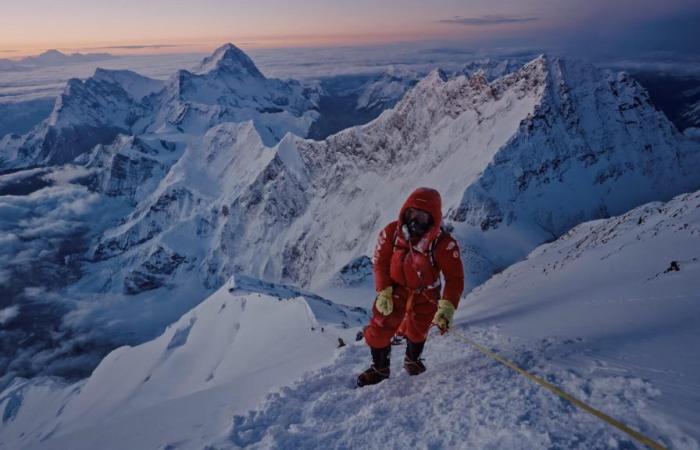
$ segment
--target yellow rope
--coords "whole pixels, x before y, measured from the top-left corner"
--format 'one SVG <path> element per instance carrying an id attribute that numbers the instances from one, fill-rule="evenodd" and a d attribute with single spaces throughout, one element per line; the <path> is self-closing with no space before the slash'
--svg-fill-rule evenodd
<path id="1" fill-rule="evenodd" d="M 552 392 L 558 396 L 568 401 L 579 408 L 591 414 L 630 436 L 644 445 L 654 450 L 667 450 L 664 446 L 621 422 L 592 407 L 580 400 L 567 393 L 543 379 L 528 372 L 509 360 L 497 354 L 485 347 L 466 337 L 454 330 L 450 330 L 449 332 L 475 348 L 483 354 L 501 363 Z"/>

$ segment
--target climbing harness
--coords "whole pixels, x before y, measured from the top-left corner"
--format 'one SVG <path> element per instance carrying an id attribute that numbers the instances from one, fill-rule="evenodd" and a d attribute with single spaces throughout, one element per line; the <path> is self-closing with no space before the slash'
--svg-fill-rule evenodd
<path id="1" fill-rule="evenodd" d="M 422 286 L 422 273 L 415 267 L 414 260 L 414 255 L 413 251 L 414 247 L 408 236 L 405 236 L 408 242 L 408 247 L 411 258 L 411 264 L 419 277 L 421 284 L 420 288 L 413 289 L 405 288 L 410 290 L 409 296 L 406 303 L 406 312 L 411 313 L 413 306 L 414 298 L 416 294 L 425 295 L 424 292 L 435 289 L 440 289 L 441 285 L 441 280 L 439 276 L 437 278 L 434 282 L 427 286 Z M 428 247 L 428 255 L 432 266 L 435 267 L 436 264 L 434 256 L 434 252 L 439 240 L 443 237 L 444 233 L 441 227 L 438 234 L 433 240 Z M 398 228 L 394 233 L 392 253 L 397 248 Z M 432 302 L 430 298 L 426 296 L 427 299 Z"/>
<path id="2" fill-rule="evenodd" d="M 628 435 L 636 440 L 640 443 L 654 450 L 667 450 L 664 446 L 654 440 L 635 430 L 629 427 L 620 421 L 587 404 L 543 379 L 526 371 L 513 362 L 501 356 L 487 348 L 468 338 L 453 329 L 449 329 L 448 332 L 466 343 L 485 355 L 497 361 L 536 383 L 579 408 L 600 419 Z"/>

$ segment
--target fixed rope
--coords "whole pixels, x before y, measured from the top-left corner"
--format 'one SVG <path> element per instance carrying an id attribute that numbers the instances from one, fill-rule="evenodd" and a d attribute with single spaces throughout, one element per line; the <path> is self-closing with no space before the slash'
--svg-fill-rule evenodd
<path id="1" fill-rule="evenodd" d="M 635 430 L 629 427 L 620 421 L 587 404 L 543 379 L 526 371 L 513 362 L 505 358 L 454 330 L 450 329 L 448 332 L 466 343 L 485 355 L 497 361 L 536 383 L 579 408 L 600 419 L 631 437 L 640 443 L 654 450 L 668 450 L 664 446 L 654 440 Z"/>

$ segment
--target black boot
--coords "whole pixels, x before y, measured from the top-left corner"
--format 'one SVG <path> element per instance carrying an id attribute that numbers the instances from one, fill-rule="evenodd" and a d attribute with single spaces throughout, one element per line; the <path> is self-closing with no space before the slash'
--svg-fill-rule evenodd
<path id="1" fill-rule="evenodd" d="M 362 387 L 362 386 L 376 384 L 388 378 L 390 374 L 390 356 L 391 346 L 379 349 L 371 348 L 371 352 L 373 363 L 370 367 L 358 376 L 357 382 L 357 386 Z"/>
<path id="2" fill-rule="evenodd" d="M 404 367 L 408 374 L 412 376 L 425 372 L 426 368 L 420 357 L 424 347 L 425 341 L 418 343 L 414 343 L 407 339 L 406 340 L 407 344 L 406 349 L 406 354 L 404 360 Z"/>

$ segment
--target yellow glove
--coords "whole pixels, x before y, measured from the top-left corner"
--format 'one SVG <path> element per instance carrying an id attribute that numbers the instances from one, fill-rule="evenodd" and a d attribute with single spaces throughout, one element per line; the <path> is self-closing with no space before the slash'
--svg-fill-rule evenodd
<path id="1" fill-rule="evenodd" d="M 455 309 L 452 303 L 445 299 L 440 299 L 438 303 L 438 309 L 433 319 L 432 323 L 437 325 L 441 330 L 446 331 L 452 326 L 453 321 L 453 317 Z"/>
<path id="2" fill-rule="evenodd" d="M 388 286 L 388 287 L 379 292 L 377 296 L 375 301 L 375 305 L 378 311 L 385 316 L 387 316 L 391 314 L 393 310 L 392 291 L 393 291 L 392 286 Z"/>

